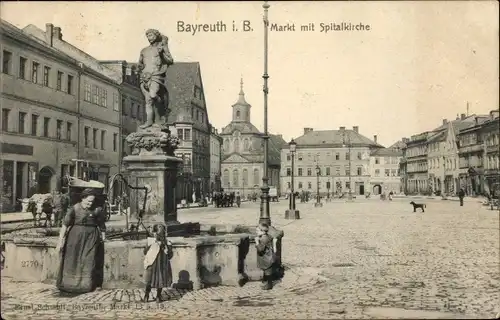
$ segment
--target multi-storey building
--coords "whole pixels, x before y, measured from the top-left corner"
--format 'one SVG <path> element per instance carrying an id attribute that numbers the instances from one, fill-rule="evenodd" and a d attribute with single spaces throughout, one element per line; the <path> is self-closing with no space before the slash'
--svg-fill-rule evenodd
<path id="1" fill-rule="evenodd" d="M 406 147 L 404 151 L 406 177 L 406 192 L 410 194 L 415 193 L 425 193 L 429 192 L 428 176 L 427 147 L 427 140 L 430 132 L 425 132 L 420 134 L 414 135 L 406 142 Z"/>
<path id="2" fill-rule="evenodd" d="M 484 164 L 485 190 L 488 193 L 492 193 L 498 195 L 500 191 L 500 180 L 499 141 L 499 133 L 500 119 L 498 110 L 490 111 L 490 118 L 483 123 L 480 130 L 480 138 L 484 146 L 484 156 L 483 154 Z"/>
<path id="3" fill-rule="evenodd" d="M 110 174 L 121 171 L 121 160 L 127 152 L 128 148 L 124 140 L 129 133 L 136 131 L 138 122 L 132 111 L 139 109 L 144 105 L 144 98 L 139 88 L 137 76 L 133 70 L 133 64 L 128 65 L 126 61 L 100 61 L 62 39 L 62 28 L 47 23 L 45 31 L 33 25 L 26 26 L 22 31 L 32 36 L 78 61 L 81 70 L 92 70 L 94 74 L 99 76 L 93 76 L 89 73 L 82 73 L 79 82 L 79 106 L 80 122 L 78 127 L 81 133 L 82 141 L 77 153 L 76 159 L 82 160 L 88 171 L 88 175 L 92 178 L 107 184 Z M 112 142 L 107 142 L 108 138 L 113 138 Z M 68 168 L 65 173 L 71 173 Z"/>
<path id="4" fill-rule="evenodd" d="M 109 174 L 118 171 L 121 157 L 120 150 L 120 122 L 119 118 L 120 98 L 120 84 L 115 73 L 111 70 L 99 65 L 95 59 L 62 40 L 61 28 L 48 24 L 45 32 L 31 25 L 22 30 L 2 20 L 1 26 L 3 35 L 1 44 L 2 60 L 2 165 L 2 195 L 3 211 L 13 210 L 19 198 L 27 197 L 37 192 L 42 193 L 50 192 L 61 187 L 62 176 L 68 173 L 75 176 L 77 170 L 90 178 L 97 179 L 107 184 Z M 76 159 L 84 160 L 84 164 L 72 161 Z"/>
<path id="5" fill-rule="evenodd" d="M 373 150 L 370 155 L 370 190 L 376 195 L 383 193 L 387 194 L 390 192 L 399 193 L 403 191 L 400 179 L 400 161 L 402 157 L 402 150 L 396 147 L 385 148 L 381 148 Z M 375 135 L 374 140 L 377 143 Z"/>
<path id="6" fill-rule="evenodd" d="M 264 152 L 263 148 L 264 144 L 263 134 L 251 123 L 250 111 L 251 105 L 246 102 L 243 87 L 243 81 L 241 81 L 241 87 L 238 100 L 232 107 L 232 121 L 226 126 L 222 130 L 220 135 L 223 140 L 222 179 L 222 187 L 225 191 L 238 192 L 245 197 L 253 193 L 259 193 L 263 175 L 264 167 Z M 286 143 L 280 135 L 269 135 L 268 170 L 268 185 L 276 187 L 280 194 L 280 181 L 279 177 L 280 169 L 280 152 L 282 147 Z"/>
<path id="7" fill-rule="evenodd" d="M 288 149 L 283 149 L 281 153 L 282 170 L 281 175 L 282 184 L 287 190 L 291 188 L 291 175 L 294 174 L 294 190 L 301 191 L 319 192 L 320 195 L 327 195 L 331 193 L 344 193 L 352 189 L 353 193 L 361 195 L 371 191 L 367 190 L 370 186 L 370 154 L 374 151 L 384 147 L 360 134 L 358 126 L 354 126 L 351 131 L 342 127 L 336 130 L 315 131 L 311 128 L 304 128 L 304 134 L 296 139 L 297 149 L 295 156 L 295 169 L 292 173 L 291 162 L 291 155 Z M 319 183 L 319 191 L 317 184 L 317 166 L 320 170 Z"/>
<path id="8" fill-rule="evenodd" d="M 481 134 L 482 123 L 488 120 L 488 118 L 480 117 L 475 117 L 473 126 L 460 130 L 457 135 L 460 173 L 459 172 L 460 185 L 464 190 L 467 195 L 478 195 L 484 193 L 484 143 Z"/>
<path id="9" fill-rule="evenodd" d="M 218 130 L 211 125 L 210 142 L 210 190 L 211 192 L 215 191 L 219 191 L 221 187 L 221 169 L 222 147 L 222 137 L 218 134 Z"/>
<path id="10" fill-rule="evenodd" d="M 427 142 L 428 146 L 428 164 L 429 186 L 433 191 L 439 191 L 444 194 L 456 194 L 460 188 L 460 183 L 459 179 L 460 173 L 457 133 L 461 130 L 475 125 L 475 116 L 468 116 L 461 114 L 457 119 L 450 121 L 444 119 L 441 126 L 430 132 Z"/>
<path id="11" fill-rule="evenodd" d="M 184 165 L 177 181 L 176 196 L 178 203 L 183 199 L 191 201 L 193 192 L 198 200 L 203 195 L 210 191 L 210 138 L 211 132 L 200 67 L 199 62 L 176 62 L 167 69 L 167 88 L 169 92 L 171 113 L 168 118 L 168 123 L 172 132 L 176 133 L 181 141 L 179 147 L 176 151 L 176 156 L 182 158 Z"/>

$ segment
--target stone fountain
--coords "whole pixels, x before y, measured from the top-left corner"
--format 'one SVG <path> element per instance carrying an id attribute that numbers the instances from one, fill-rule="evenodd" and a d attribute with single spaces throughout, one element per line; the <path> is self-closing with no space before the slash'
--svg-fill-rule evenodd
<path id="1" fill-rule="evenodd" d="M 128 182 L 142 190 L 132 190 L 130 200 L 131 211 L 140 219 L 146 227 L 155 223 L 165 222 L 174 253 L 171 263 L 174 276 L 175 287 L 195 290 L 218 285 L 241 285 L 248 280 L 261 280 L 262 273 L 257 267 L 255 246 L 251 245 L 255 228 L 249 227 L 219 226 L 219 230 L 213 226 L 200 226 L 198 222 L 180 223 L 177 219 L 177 207 L 175 199 L 176 180 L 181 161 L 174 153 L 179 143 L 178 139 L 166 124 L 169 112 L 168 93 L 165 84 L 166 69 L 173 63 L 167 44 L 168 39 L 155 30 L 149 30 L 145 33 L 151 45 L 142 50 L 138 67 L 141 74 L 141 89 L 144 95 L 147 120 L 138 130 L 126 137 L 133 153 L 123 158 L 128 174 Z M 40 232 L 17 231 L 1 237 L 5 260 L 2 275 L 19 280 L 55 283 L 58 267 L 58 254 L 54 251 L 58 240 L 58 230 L 51 229 Z M 104 288 L 136 288 L 142 285 L 144 249 L 147 243 L 147 239 L 129 239 L 116 237 L 116 233 L 105 244 Z M 281 238 L 278 242 L 278 256 L 281 261 Z M 211 229 L 210 234 L 204 235 L 202 231 Z M 218 235 L 221 229 L 227 230 Z"/>

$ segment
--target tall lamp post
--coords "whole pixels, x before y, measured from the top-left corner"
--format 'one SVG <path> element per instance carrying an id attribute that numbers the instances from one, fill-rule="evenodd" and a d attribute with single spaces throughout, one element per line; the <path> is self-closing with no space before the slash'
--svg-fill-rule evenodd
<path id="1" fill-rule="evenodd" d="M 289 209 L 285 211 L 285 218 L 288 219 L 300 219 L 300 214 L 299 210 L 296 210 L 295 196 L 294 185 L 294 175 L 295 171 L 294 164 L 294 160 L 296 149 L 296 143 L 293 138 L 289 143 L 289 147 L 291 155 L 291 192 L 290 196 Z"/>
<path id="2" fill-rule="evenodd" d="M 347 142 L 346 144 L 346 138 L 345 133 L 344 131 L 343 142 L 343 147 L 346 147 L 347 145 L 348 151 L 348 169 L 349 185 L 348 196 L 348 200 L 351 201 L 353 200 L 352 191 L 352 181 L 351 162 L 351 144 L 350 135 L 348 135 Z"/>
<path id="3" fill-rule="evenodd" d="M 314 206 L 317 207 L 321 207 L 324 205 L 321 203 L 320 192 L 320 180 L 321 168 L 320 170 L 319 164 L 316 165 L 317 183 L 317 189 L 316 202 Z"/>

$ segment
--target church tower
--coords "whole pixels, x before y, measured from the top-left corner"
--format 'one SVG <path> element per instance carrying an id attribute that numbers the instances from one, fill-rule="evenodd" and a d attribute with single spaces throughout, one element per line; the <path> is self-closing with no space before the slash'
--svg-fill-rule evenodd
<path id="1" fill-rule="evenodd" d="M 246 102 L 243 89 L 243 79 L 241 79 L 240 84 L 240 91 L 238 101 L 232 106 L 233 110 L 232 118 L 232 122 L 250 122 L 250 111 L 251 105 Z"/>

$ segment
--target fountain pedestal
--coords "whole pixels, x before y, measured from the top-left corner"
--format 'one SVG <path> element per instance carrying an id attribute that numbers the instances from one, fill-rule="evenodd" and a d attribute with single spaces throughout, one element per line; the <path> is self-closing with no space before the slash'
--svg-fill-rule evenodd
<path id="1" fill-rule="evenodd" d="M 168 128 L 154 125 L 146 129 L 142 129 L 129 135 L 127 140 L 132 149 L 132 155 L 124 157 L 123 161 L 128 173 L 130 185 L 140 187 L 146 187 L 148 190 L 131 190 L 130 203 L 132 212 L 142 215 L 144 224 L 148 222 L 154 215 L 163 214 L 169 236 L 182 236 L 199 234 L 199 223 L 186 223 L 182 224 L 177 220 L 176 185 L 177 176 L 182 160 L 174 156 L 174 151 L 179 143 L 177 137 L 171 135 Z"/>

